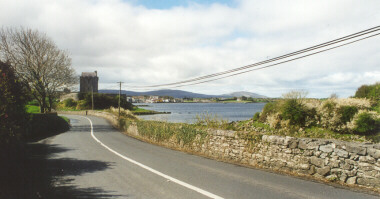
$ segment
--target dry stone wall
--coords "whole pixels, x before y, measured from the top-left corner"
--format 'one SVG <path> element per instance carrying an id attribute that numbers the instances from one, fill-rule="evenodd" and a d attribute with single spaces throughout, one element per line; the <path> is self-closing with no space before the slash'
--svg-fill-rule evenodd
<path id="1" fill-rule="evenodd" d="M 240 139 L 237 133 L 230 131 L 217 131 L 210 132 L 208 141 L 200 147 L 202 153 L 216 158 L 220 158 L 260 167 L 282 171 L 293 172 L 313 176 L 317 178 L 324 178 L 331 181 L 340 181 L 347 184 L 355 184 L 369 187 L 380 188 L 380 144 L 375 144 L 357 143 L 331 140 L 302 138 L 286 137 L 271 135 L 263 135 L 261 140 L 250 142 L 244 139 Z"/>
<path id="2" fill-rule="evenodd" d="M 286 137 L 271 135 L 264 135 L 259 139 L 246 139 L 237 132 L 224 130 L 210 130 L 207 137 L 201 141 L 197 139 L 189 146 L 178 144 L 175 140 L 163 143 L 157 143 L 173 148 L 182 149 L 217 159 L 268 169 L 309 176 L 319 179 L 324 179 L 330 181 L 339 181 L 342 183 L 353 185 L 354 184 L 375 189 L 380 191 L 380 144 L 358 143 L 332 140 Z M 129 126 L 129 133 L 136 137 L 140 137 L 136 126 Z M 149 141 L 155 142 L 153 139 Z"/>

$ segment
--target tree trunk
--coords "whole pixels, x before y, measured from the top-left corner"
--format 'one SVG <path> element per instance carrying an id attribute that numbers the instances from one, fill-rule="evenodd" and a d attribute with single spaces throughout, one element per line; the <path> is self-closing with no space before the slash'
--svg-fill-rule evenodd
<path id="1" fill-rule="evenodd" d="M 49 95 L 48 98 L 49 101 L 48 112 L 51 112 L 52 111 L 53 101 L 53 97 Z"/>
<path id="2" fill-rule="evenodd" d="M 45 94 L 41 95 L 42 100 L 41 98 L 42 104 L 40 108 L 41 110 L 41 113 L 45 113 L 46 111 L 46 106 L 47 108 L 46 101 L 46 94 Z"/>

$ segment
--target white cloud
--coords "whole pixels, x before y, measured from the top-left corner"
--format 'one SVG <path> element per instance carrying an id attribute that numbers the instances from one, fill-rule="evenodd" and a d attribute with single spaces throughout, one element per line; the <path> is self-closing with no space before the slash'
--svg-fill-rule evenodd
<path id="1" fill-rule="evenodd" d="M 186 7 L 179 6 L 164 10 L 150 9 L 118 0 L 69 0 L 63 1 L 37 0 L 0 1 L 0 7 L 4 8 L 0 14 L 0 21 L 3 26 L 23 26 L 37 29 L 48 34 L 61 48 L 69 51 L 73 60 L 73 66 L 79 72 L 97 70 L 100 77 L 101 87 L 107 88 L 115 82 L 119 81 L 140 85 L 159 84 L 182 80 L 247 65 L 333 39 L 377 25 L 380 20 L 380 2 L 376 0 L 360 1 L 349 1 L 345 0 L 331 1 L 326 0 L 320 1 L 305 0 L 291 1 L 265 1 L 237 0 L 236 6 L 232 7 L 216 3 L 207 5 L 191 4 Z M 242 90 L 254 92 L 274 97 L 292 89 L 306 89 L 313 97 L 326 97 L 333 91 L 343 97 L 353 95 L 356 88 L 362 84 L 374 83 L 379 80 L 380 52 L 377 44 L 380 40 L 380 36 L 362 42 L 297 61 L 206 84 L 181 88 L 185 90 L 214 94 L 219 94 Z"/>

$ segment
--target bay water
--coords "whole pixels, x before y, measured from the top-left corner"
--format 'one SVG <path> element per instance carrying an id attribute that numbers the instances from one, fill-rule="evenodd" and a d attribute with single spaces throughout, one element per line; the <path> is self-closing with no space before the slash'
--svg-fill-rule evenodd
<path id="1" fill-rule="evenodd" d="M 266 103 L 137 103 L 133 105 L 139 106 L 144 109 L 162 112 L 171 112 L 171 114 L 161 114 L 149 115 L 137 116 L 140 118 L 147 120 L 151 120 L 164 121 L 178 123 L 195 123 L 197 115 L 208 114 L 220 118 L 224 120 L 233 121 L 247 120 L 253 117 L 256 112 L 261 112 L 263 108 Z"/>

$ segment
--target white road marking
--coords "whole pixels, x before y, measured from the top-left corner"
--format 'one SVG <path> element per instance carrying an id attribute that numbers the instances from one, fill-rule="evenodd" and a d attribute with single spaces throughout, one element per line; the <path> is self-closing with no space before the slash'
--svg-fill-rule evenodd
<path id="1" fill-rule="evenodd" d="M 211 198 L 219 199 L 223 199 L 224 198 L 214 194 L 197 187 L 177 179 L 165 174 L 145 165 L 127 157 L 117 152 L 101 142 L 100 140 L 96 138 L 93 132 L 93 126 L 92 121 L 88 117 L 80 116 L 81 117 L 85 118 L 90 122 L 91 130 L 91 135 L 96 142 L 97 142 L 108 150 L 120 157 L 128 161 L 145 169 L 166 179 L 176 183 L 180 185 L 195 191 L 204 195 Z"/>

